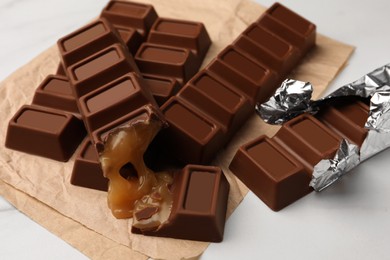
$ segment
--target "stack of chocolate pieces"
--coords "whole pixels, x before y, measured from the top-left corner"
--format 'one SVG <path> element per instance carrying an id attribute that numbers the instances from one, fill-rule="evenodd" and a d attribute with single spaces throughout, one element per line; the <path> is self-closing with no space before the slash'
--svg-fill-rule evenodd
<path id="1" fill-rule="evenodd" d="M 32 106 L 23 107 L 10 122 L 7 135 L 6 147 L 62 161 L 68 160 L 87 132 L 89 136 L 78 151 L 71 180 L 72 184 L 104 191 L 108 189 L 108 181 L 103 175 L 108 168 L 100 164 L 111 140 L 118 137 L 123 129 L 141 124 L 147 128 L 157 122 L 159 130 L 168 121 L 169 127 L 162 131 L 157 142 L 169 157 L 179 159 L 183 164 L 209 162 L 230 139 L 252 113 L 254 104 L 266 100 L 286 76 L 315 44 L 315 26 L 303 18 L 278 3 L 274 5 L 227 47 L 204 69 L 197 73 L 211 43 L 205 27 L 202 23 L 164 18 L 159 18 L 151 5 L 112 0 L 104 9 L 99 19 L 57 41 L 62 59 L 57 71 L 58 75 L 48 77 L 37 90 Z M 229 189 L 228 183 L 219 167 L 189 165 L 173 176 L 173 183 L 168 186 L 173 199 L 169 220 L 151 229 L 133 227 L 133 231 L 147 235 L 162 236 L 217 242 L 222 240 Z M 137 182 L 138 162 L 144 168 L 142 155 L 140 161 L 127 161 L 120 164 L 121 182 Z M 154 217 L 153 207 L 133 213 L 138 222 Z M 152 138 L 157 133 L 141 133 Z"/>
<path id="2" fill-rule="evenodd" d="M 365 139 L 368 130 L 363 127 L 368 117 L 369 108 L 367 104 L 358 99 L 340 98 L 321 108 L 320 112 L 314 116 L 305 113 L 285 123 L 272 139 L 263 135 L 242 146 L 235 155 L 229 167 L 234 174 L 238 177 L 271 209 L 277 211 L 287 206 L 313 190 L 309 185 L 312 178 L 314 166 L 324 159 L 333 159 L 340 146 L 341 141 L 343 138 L 360 147 Z"/>

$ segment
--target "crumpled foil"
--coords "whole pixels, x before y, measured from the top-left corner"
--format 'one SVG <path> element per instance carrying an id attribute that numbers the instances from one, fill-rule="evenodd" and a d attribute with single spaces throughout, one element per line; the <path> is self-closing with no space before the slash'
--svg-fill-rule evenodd
<path id="1" fill-rule="evenodd" d="M 369 115 L 364 127 L 368 129 L 368 133 L 360 149 L 355 145 L 343 139 L 337 152 L 333 159 L 325 159 L 320 161 L 314 168 L 312 178 L 310 185 L 315 191 L 320 191 L 331 185 L 346 173 L 363 161 L 383 150 L 390 147 L 390 63 L 365 75 L 361 78 L 349 84 L 343 86 L 327 96 L 321 99 L 315 101 L 311 100 L 313 88 L 309 82 L 305 82 L 289 79 L 285 80 L 271 98 L 266 102 L 262 104 L 257 104 L 256 110 L 262 119 L 268 123 L 273 124 L 281 124 L 303 113 L 309 113 L 314 114 L 320 109 L 321 105 L 331 99 L 346 96 L 358 96 L 367 98 L 371 96 Z"/>

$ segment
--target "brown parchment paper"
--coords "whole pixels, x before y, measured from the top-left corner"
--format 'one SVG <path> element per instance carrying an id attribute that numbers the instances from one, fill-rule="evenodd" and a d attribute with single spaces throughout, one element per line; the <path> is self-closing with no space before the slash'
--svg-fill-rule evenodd
<path id="1" fill-rule="evenodd" d="M 6 149 L 4 145 L 8 121 L 21 105 L 31 103 L 35 88 L 49 74 L 54 72 L 59 61 L 56 47 L 54 45 L 3 81 L 0 86 L 0 123 L 0 143 L 2 147 L 0 155 L 0 193 L 20 210 L 91 258 L 134 259 L 145 259 L 149 256 L 158 259 L 187 259 L 199 256 L 207 247 L 209 243 L 134 235 L 129 232 L 132 220 L 118 220 L 113 217 L 107 207 L 105 193 L 73 186 L 69 183 L 74 157 L 67 164 Z M 152 3 L 160 16 L 182 19 L 196 20 L 204 22 L 213 42 L 204 64 L 208 63 L 216 54 L 235 39 L 248 25 L 259 17 L 265 8 L 248 0 L 180 0 L 145 0 L 144 2 Z M 317 46 L 305 59 L 292 75 L 293 78 L 312 82 L 315 87 L 314 97 L 318 97 L 347 61 L 354 48 L 321 35 L 317 36 Z M 231 186 L 228 207 L 228 217 L 242 200 L 248 190 L 227 168 L 238 146 L 264 133 L 272 135 L 277 128 L 266 125 L 254 114 L 225 149 L 217 155 L 214 164 L 221 166 L 227 177 Z"/>

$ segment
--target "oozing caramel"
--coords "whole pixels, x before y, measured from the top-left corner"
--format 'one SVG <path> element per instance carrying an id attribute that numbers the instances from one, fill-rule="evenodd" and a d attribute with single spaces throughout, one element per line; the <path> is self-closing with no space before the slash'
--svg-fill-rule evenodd
<path id="1" fill-rule="evenodd" d="M 104 150 L 100 153 L 99 157 L 105 177 L 109 178 L 108 201 L 108 205 L 111 210 L 113 215 L 117 218 L 129 218 L 133 217 L 133 211 L 137 200 L 144 199 L 147 195 L 151 199 L 159 196 L 164 199 L 160 201 L 163 206 L 162 208 L 167 208 L 165 203 L 170 201 L 169 195 L 166 191 L 169 183 L 173 180 L 168 174 L 164 173 L 157 175 L 145 165 L 143 156 L 150 143 L 163 125 L 162 121 L 149 118 L 144 120 L 139 120 L 133 123 L 130 123 L 118 128 L 114 131 L 110 133 L 104 145 Z M 160 212 L 160 207 L 156 210 Z"/>

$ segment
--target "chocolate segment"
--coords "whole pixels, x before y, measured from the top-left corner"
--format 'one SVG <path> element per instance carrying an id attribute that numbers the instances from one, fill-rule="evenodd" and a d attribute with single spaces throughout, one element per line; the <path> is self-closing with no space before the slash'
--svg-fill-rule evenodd
<path id="1" fill-rule="evenodd" d="M 225 48 L 218 56 L 183 87 L 176 96 L 167 101 L 161 108 L 171 127 L 163 131 L 159 138 L 174 156 L 184 163 L 206 163 L 213 159 L 217 151 L 223 147 L 232 137 L 238 129 L 252 113 L 250 107 L 269 98 L 285 77 L 297 64 L 315 43 L 315 26 L 278 3 L 273 6 L 254 23 L 247 28 L 233 43 Z M 279 11 L 288 13 L 288 21 L 279 16 Z M 269 26 L 265 19 L 271 19 L 276 25 Z M 204 136 L 198 138 L 201 132 L 197 129 L 203 129 Z M 177 136 L 182 142 L 177 142 Z"/>
<path id="2" fill-rule="evenodd" d="M 172 210 L 167 221 L 161 224 L 157 229 L 151 230 L 142 230 L 142 222 L 152 217 L 155 213 L 152 208 L 146 208 L 147 212 L 140 214 L 135 213 L 135 222 L 133 223 L 132 232 L 146 235 L 177 238 L 202 241 L 214 242 L 218 242 L 222 241 L 225 223 L 227 202 L 229 191 L 229 185 L 223 173 L 220 168 L 209 166 L 187 165 L 180 173 L 175 175 L 173 184 L 171 189 L 173 194 Z"/>
<path id="3" fill-rule="evenodd" d="M 153 96 L 159 106 L 166 102 L 169 98 L 177 93 L 180 87 L 179 83 L 176 79 L 162 76 L 147 74 L 142 74 L 144 81 L 146 81 L 146 86 Z"/>
<path id="4" fill-rule="evenodd" d="M 157 14 L 154 9 L 152 5 L 138 3 L 127 1 L 121 1 L 111 0 L 103 10 L 100 16 L 107 19 L 111 23 L 115 26 L 121 26 L 135 28 L 145 39 L 151 27 L 157 18 Z"/>
<path id="5" fill-rule="evenodd" d="M 35 92 L 32 104 L 53 108 L 69 112 L 74 113 L 79 116 L 79 112 L 76 100 L 72 93 L 72 90 L 69 82 L 66 76 L 53 75 L 49 75 L 38 87 Z"/>
<path id="6" fill-rule="evenodd" d="M 140 69 L 142 73 L 158 75 L 176 78 L 181 83 L 185 82 L 189 79 L 196 73 L 197 69 L 196 65 L 194 64 L 195 58 L 192 52 L 187 49 L 173 47 L 148 43 L 144 43 L 140 48 L 135 56 L 135 60 Z"/>
<path id="7" fill-rule="evenodd" d="M 76 156 L 71 177 L 70 182 L 72 184 L 78 186 L 97 190 L 106 191 L 108 190 L 108 179 L 104 177 L 96 150 L 89 139 L 88 137 L 82 144 L 80 149 Z"/>
<path id="8" fill-rule="evenodd" d="M 170 46 L 174 46 L 191 50 L 196 58 L 196 62 L 198 67 L 199 67 L 206 54 L 211 43 L 210 38 L 203 24 L 198 22 L 187 21 L 174 19 L 164 18 L 158 18 L 154 24 L 149 34 L 148 42 L 157 44 Z"/>
<path id="9" fill-rule="evenodd" d="M 286 122 L 273 138 L 262 136 L 244 145 L 238 150 L 229 167 L 235 175 L 239 178 L 265 203 L 273 210 L 277 211 L 292 203 L 313 190 L 309 185 L 312 178 L 314 166 L 324 159 L 332 159 L 339 148 L 342 137 L 360 147 L 367 133 L 364 124 L 368 117 L 369 106 L 356 99 L 341 98 L 324 106 L 316 116 L 305 114 Z"/>
<path id="10" fill-rule="evenodd" d="M 73 87 L 74 92 L 77 97 L 80 97 L 129 72 L 133 71 L 138 72 L 138 69 L 134 62 L 127 52 L 123 48 L 120 44 L 114 44 L 79 62 L 73 65 L 68 68 L 69 79 Z"/>
<path id="11" fill-rule="evenodd" d="M 113 44 L 118 42 L 123 43 L 120 39 L 120 37 L 110 23 L 109 23 L 104 19 L 100 19 L 95 22 L 93 22 L 66 36 L 58 40 L 58 46 L 62 59 L 62 61 L 65 67 L 68 67 L 77 62 L 95 53 L 100 50 Z"/>
<path id="12" fill-rule="evenodd" d="M 30 106 L 26 105 L 19 110 L 9 122 L 5 145 L 8 148 L 61 161 L 67 161 L 71 156 L 85 135 L 85 130 L 81 120 L 77 118 L 72 114 L 53 109 L 37 106 Z"/>

